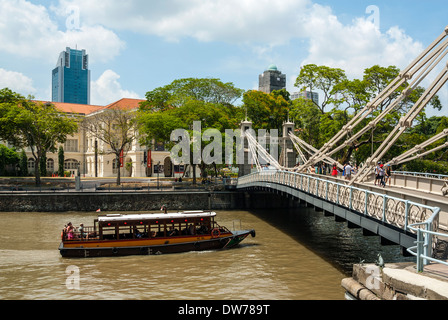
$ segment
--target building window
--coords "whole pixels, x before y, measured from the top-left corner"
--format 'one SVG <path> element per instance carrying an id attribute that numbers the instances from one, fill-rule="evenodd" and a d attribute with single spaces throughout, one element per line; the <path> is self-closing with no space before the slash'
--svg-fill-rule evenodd
<path id="1" fill-rule="evenodd" d="M 64 161 L 64 168 L 65 170 L 78 169 L 79 163 L 77 160 L 72 159 L 68 159 Z"/>
<path id="2" fill-rule="evenodd" d="M 47 160 L 47 165 L 46 163 L 47 171 L 50 172 L 54 172 L 54 160 L 50 158 L 48 159 Z"/>
<path id="3" fill-rule="evenodd" d="M 33 158 L 29 158 L 28 161 L 28 171 L 30 171 L 30 172 L 35 170 L 35 160 Z"/>
<path id="4" fill-rule="evenodd" d="M 67 152 L 78 152 L 78 139 L 67 139 L 64 145 L 64 150 Z"/>

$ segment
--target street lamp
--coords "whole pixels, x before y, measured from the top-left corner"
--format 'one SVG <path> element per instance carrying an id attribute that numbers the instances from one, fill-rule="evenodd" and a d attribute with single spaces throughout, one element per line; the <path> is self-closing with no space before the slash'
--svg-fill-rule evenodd
<path id="1" fill-rule="evenodd" d="M 157 168 L 157 190 L 159 190 L 159 179 L 160 165 L 160 161 L 158 161 Z"/>

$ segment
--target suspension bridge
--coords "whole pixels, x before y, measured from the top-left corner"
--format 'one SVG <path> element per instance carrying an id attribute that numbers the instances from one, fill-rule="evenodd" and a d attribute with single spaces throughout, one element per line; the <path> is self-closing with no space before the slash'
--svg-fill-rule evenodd
<path id="1" fill-rule="evenodd" d="M 384 188 L 374 183 L 374 168 L 379 163 L 395 166 L 419 158 L 448 147 L 448 142 L 433 148 L 434 143 L 440 141 L 448 136 L 448 128 L 443 131 L 400 155 L 391 159 L 387 159 L 387 153 L 402 134 L 412 127 L 413 122 L 431 100 L 448 81 L 448 65 L 444 60 L 448 50 L 448 25 L 440 36 L 432 43 L 413 61 L 379 94 L 368 103 L 331 139 L 319 149 L 312 146 L 295 135 L 295 124 L 288 120 L 283 123 L 282 136 L 277 140 L 280 152 L 278 156 L 266 148 L 266 142 L 274 139 L 268 135 L 256 137 L 251 121 L 245 120 L 241 124 L 245 161 L 241 166 L 237 189 L 248 193 L 260 191 L 278 193 L 286 197 L 305 202 L 324 212 L 348 223 L 350 227 L 361 227 L 365 235 L 379 235 L 384 243 L 390 242 L 402 246 L 404 254 L 411 254 L 417 256 L 417 270 L 422 271 L 425 266 L 431 263 L 448 264 L 439 253 L 446 248 L 448 233 L 448 176 L 399 172 L 393 172 L 390 184 Z M 345 167 L 334 157 L 338 152 L 352 146 L 363 135 L 375 129 L 379 123 L 386 121 L 386 116 L 395 112 L 403 101 L 426 79 L 437 73 L 419 99 L 400 120 L 398 124 L 370 156 L 348 180 L 341 176 L 335 177 L 319 173 L 315 168 L 318 164 L 335 165 L 341 172 Z M 399 95 L 396 91 L 401 87 L 406 87 Z M 375 117 L 373 111 L 381 111 Z M 369 119 L 368 125 L 361 125 Z"/>

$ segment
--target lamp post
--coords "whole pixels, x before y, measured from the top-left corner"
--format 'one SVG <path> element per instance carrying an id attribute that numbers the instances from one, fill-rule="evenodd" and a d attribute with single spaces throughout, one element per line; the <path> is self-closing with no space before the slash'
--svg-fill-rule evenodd
<path id="1" fill-rule="evenodd" d="M 158 161 L 157 168 L 157 190 L 159 190 L 159 179 L 160 165 L 160 161 Z"/>

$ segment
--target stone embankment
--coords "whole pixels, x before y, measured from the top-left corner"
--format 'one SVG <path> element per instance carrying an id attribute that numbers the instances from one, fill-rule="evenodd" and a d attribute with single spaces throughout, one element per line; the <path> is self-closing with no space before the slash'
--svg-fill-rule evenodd
<path id="1" fill-rule="evenodd" d="M 386 264 L 381 268 L 374 264 L 354 264 L 352 277 L 343 279 L 341 283 L 342 287 L 346 290 L 346 299 L 369 300 L 448 300 L 448 267 L 440 264 L 434 264 L 425 267 L 425 271 L 417 274 L 414 263 L 395 263 L 393 264 Z"/>
<path id="2" fill-rule="evenodd" d="M 0 212 L 65 212 L 70 211 L 89 212 L 98 210 L 105 211 L 139 211 L 160 210 L 161 205 L 165 205 L 171 210 L 242 210 L 258 208 L 287 208 L 296 204 L 284 199 L 279 195 L 261 192 L 252 194 L 249 198 L 245 193 L 234 191 L 195 191 L 187 190 L 181 191 L 177 190 L 155 191 L 146 192 L 140 191 L 122 191 L 110 192 L 105 190 L 101 192 L 37 192 L 33 193 L 15 192 L 0 193 Z"/>

